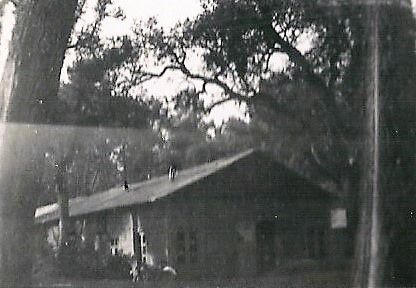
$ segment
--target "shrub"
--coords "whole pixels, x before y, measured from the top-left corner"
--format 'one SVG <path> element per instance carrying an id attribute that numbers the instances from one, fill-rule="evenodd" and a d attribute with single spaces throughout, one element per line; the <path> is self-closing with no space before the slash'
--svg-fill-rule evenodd
<path id="1" fill-rule="evenodd" d="M 109 258 L 107 259 L 103 277 L 105 278 L 120 279 L 128 279 L 130 276 L 130 268 L 131 270 L 130 258 L 126 256 L 109 256 Z"/>

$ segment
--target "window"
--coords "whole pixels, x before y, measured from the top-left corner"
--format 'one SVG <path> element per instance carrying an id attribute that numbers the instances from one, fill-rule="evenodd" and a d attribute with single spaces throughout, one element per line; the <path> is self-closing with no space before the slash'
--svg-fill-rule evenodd
<path id="1" fill-rule="evenodd" d="M 107 226 L 105 214 L 104 216 L 99 218 L 96 223 L 97 223 L 97 234 L 106 234 L 106 226 Z"/>
<path id="2" fill-rule="evenodd" d="M 311 258 L 319 258 L 325 256 L 325 233 L 324 228 L 320 227 L 312 227 L 308 229 L 307 234 L 307 242 L 308 256 Z"/>
<path id="3" fill-rule="evenodd" d="M 121 253 L 121 252 L 119 248 L 119 241 L 118 237 L 114 238 L 111 238 L 110 243 L 110 248 L 111 254 L 115 256 L 116 255 L 122 254 Z"/>
<path id="4" fill-rule="evenodd" d="M 183 230 L 179 230 L 176 234 L 176 247 L 177 255 L 176 259 L 178 264 L 185 264 L 186 260 L 186 253 L 185 234 Z"/>
<path id="5" fill-rule="evenodd" d="M 119 255 L 119 253 L 118 248 L 112 247 L 111 250 L 111 255 L 115 256 Z"/>
<path id="6" fill-rule="evenodd" d="M 189 234 L 189 255 L 190 263 L 194 264 L 198 262 L 198 256 L 197 235 L 196 231 L 191 231 Z"/>
<path id="7" fill-rule="evenodd" d="M 95 236 L 94 245 L 94 251 L 99 251 L 101 246 L 100 243 L 101 245 L 100 241 L 101 243 L 101 239 L 99 235 L 97 235 Z"/>
<path id="8" fill-rule="evenodd" d="M 198 263 L 199 259 L 198 258 L 198 235 L 196 230 L 191 230 L 190 232 L 186 232 L 180 228 L 176 233 L 175 238 L 176 264 L 184 264 L 188 263 L 193 264 Z"/>
<path id="9" fill-rule="evenodd" d="M 141 259 L 142 263 L 146 263 L 147 257 L 147 242 L 145 234 L 142 230 L 140 233 L 139 231 L 139 239 L 141 255 Z"/>
<path id="10" fill-rule="evenodd" d="M 113 246 L 117 246 L 119 242 L 119 239 L 117 238 L 112 238 L 110 242 L 110 245 Z"/>

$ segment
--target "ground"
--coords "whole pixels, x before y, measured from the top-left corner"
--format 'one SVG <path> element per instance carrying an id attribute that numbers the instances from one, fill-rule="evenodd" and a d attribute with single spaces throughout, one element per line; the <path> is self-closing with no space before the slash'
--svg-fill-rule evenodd
<path id="1" fill-rule="evenodd" d="M 341 288 L 350 286 L 348 281 L 349 273 L 346 264 L 338 265 L 327 263 L 319 263 L 311 261 L 294 267 L 278 269 L 254 278 L 218 280 L 219 279 L 205 280 L 180 280 L 152 282 L 145 282 L 133 283 L 127 280 L 86 280 L 64 279 L 58 279 L 38 280 L 36 287 L 40 288 L 53 287 L 66 287 L 89 288 L 97 287 L 104 288 L 111 288 L 115 287 L 120 288 L 181 288 L 280 288 L 278 287 L 287 288 L 295 287 L 304 288 Z"/>

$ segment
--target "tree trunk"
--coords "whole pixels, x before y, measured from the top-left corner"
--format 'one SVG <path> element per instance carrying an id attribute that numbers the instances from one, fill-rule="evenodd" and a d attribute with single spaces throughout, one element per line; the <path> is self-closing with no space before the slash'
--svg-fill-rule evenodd
<path id="1" fill-rule="evenodd" d="M 61 191 L 58 193 L 58 197 L 59 213 L 59 246 L 61 250 L 63 246 L 64 246 L 68 245 L 69 235 L 70 224 L 69 221 L 69 199 L 68 195 L 65 191 Z"/>
<path id="2" fill-rule="evenodd" d="M 64 169 L 58 169 L 57 182 L 56 184 L 57 202 L 59 206 L 59 235 L 58 244 L 57 259 L 59 264 L 62 271 L 67 271 L 73 264 L 73 256 L 71 252 L 74 247 L 70 246 L 73 244 L 70 240 L 71 222 L 69 215 L 69 198 L 68 191 L 66 191 L 63 180 L 65 179 Z"/>
<path id="3" fill-rule="evenodd" d="M 66 168 L 65 163 L 61 163 L 62 167 L 58 167 L 55 182 L 56 180 L 56 186 L 57 202 L 59 206 L 59 240 L 58 242 L 59 252 L 62 252 L 68 246 L 69 236 L 70 223 L 69 214 L 69 198 L 68 191 L 66 191 L 64 184 L 65 174 Z"/>
<path id="4" fill-rule="evenodd" d="M 52 123 L 56 117 L 54 109 L 59 83 L 60 73 L 68 40 L 75 18 L 76 0 L 29 0 L 17 2 L 16 12 L 16 24 L 13 31 L 13 35 L 5 70 L 0 84 L 2 119 L 8 122 L 33 123 Z M 24 124 L 18 125 L 7 124 L 3 130 L 4 135 L 0 143 L 1 168 L 0 173 L 0 246 L 0 287 L 31 287 L 32 244 L 34 224 L 34 212 L 36 207 L 37 191 L 34 174 L 34 163 L 40 159 L 39 154 L 42 149 L 33 144 L 37 138 L 37 126 Z"/>

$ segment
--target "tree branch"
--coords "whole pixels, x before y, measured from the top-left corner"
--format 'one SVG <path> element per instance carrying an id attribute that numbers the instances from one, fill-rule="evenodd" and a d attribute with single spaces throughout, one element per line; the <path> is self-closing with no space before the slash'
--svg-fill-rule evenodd
<path id="1" fill-rule="evenodd" d="M 229 87 L 226 83 L 222 81 L 217 77 L 212 78 L 195 73 L 192 73 L 183 63 L 179 65 L 179 70 L 187 77 L 194 80 L 200 80 L 208 84 L 213 84 L 223 89 L 226 94 L 229 95 L 229 100 L 247 101 L 248 97 L 239 93 L 236 92 Z"/>
<path id="2" fill-rule="evenodd" d="M 314 72 L 312 66 L 302 53 L 296 48 L 292 45 L 283 39 L 277 32 L 271 24 L 270 24 L 263 27 L 265 33 L 266 33 L 276 41 L 274 42 L 280 46 L 280 50 L 288 55 L 290 61 L 296 64 L 300 68 L 302 73 L 306 76 L 306 80 L 313 86 L 319 89 L 322 93 L 323 98 L 323 102 L 328 110 L 327 113 L 330 118 L 329 125 L 332 131 L 339 136 L 343 136 L 345 132 L 345 125 L 344 125 L 334 99 L 333 91 L 330 90 L 323 79 L 318 75 Z"/>
<path id="3" fill-rule="evenodd" d="M 172 70 L 180 70 L 180 67 L 175 65 L 167 65 L 169 66 L 165 66 L 162 71 L 158 73 L 150 72 L 144 72 L 142 71 L 137 74 L 139 74 L 137 78 L 139 80 L 135 80 L 134 83 L 136 85 L 142 84 L 155 78 L 159 78 L 163 76 L 167 71 Z"/>
<path id="4" fill-rule="evenodd" d="M 313 144 L 311 144 L 310 149 L 311 154 L 313 162 L 318 169 L 322 171 L 321 172 L 326 174 L 327 178 L 328 177 L 337 184 L 339 185 L 340 184 L 340 180 L 338 176 L 331 170 L 327 168 L 328 166 L 327 164 L 321 163 L 323 162 L 315 148 Z"/>
<path id="5" fill-rule="evenodd" d="M 79 46 L 79 41 L 78 39 L 75 43 L 67 45 L 67 49 L 71 49 L 76 48 Z"/>
<path id="6" fill-rule="evenodd" d="M 244 95 L 233 90 L 229 85 L 224 82 L 220 80 L 218 76 L 211 77 L 196 73 L 191 72 L 185 65 L 186 54 L 183 50 L 184 57 L 180 57 L 173 49 L 169 49 L 169 56 L 173 58 L 176 63 L 172 65 L 165 66 L 162 71 L 158 73 L 140 71 L 138 78 L 135 82 L 136 85 L 142 84 L 152 79 L 162 77 L 167 71 L 172 70 L 180 71 L 188 78 L 194 80 L 199 80 L 203 82 L 203 89 L 196 94 L 199 95 L 206 91 L 206 85 L 211 84 L 220 87 L 225 93 L 229 97 L 216 102 L 206 109 L 206 112 L 210 112 L 214 107 L 230 100 L 234 100 L 248 102 L 250 98 L 248 95 Z"/>
<path id="7" fill-rule="evenodd" d="M 20 4 L 20 0 L 9 0 L 9 2 L 10 2 L 16 7 L 18 7 Z M 5 3 L 3 4 L 7 4 L 7 0 L 3 2 Z"/>
<path id="8" fill-rule="evenodd" d="M 227 98 L 223 98 L 223 99 L 216 101 L 206 108 L 204 110 L 205 113 L 210 113 L 213 109 L 214 108 L 217 106 L 225 103 L 232 100 L 233 99 Z"/>

